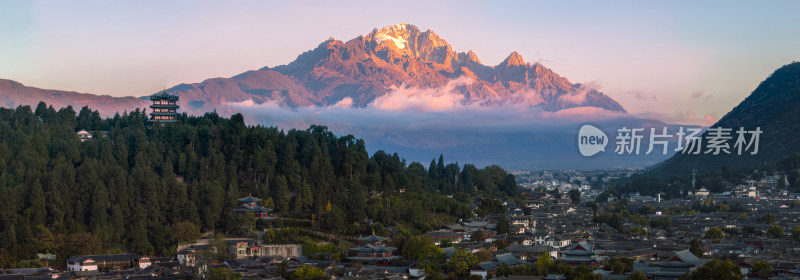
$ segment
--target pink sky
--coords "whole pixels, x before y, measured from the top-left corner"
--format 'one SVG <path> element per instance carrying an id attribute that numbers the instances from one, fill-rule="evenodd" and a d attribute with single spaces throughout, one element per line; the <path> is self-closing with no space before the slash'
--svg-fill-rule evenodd
<path id="1" fill-rule="evenodd" d="M 120 96 L 142 96 L 176 84 L 196 82 L 215 77 L 229 77 L 248 70 L 287 63 L 331 36 L 342 41 L 366 34 L 376 27 L 405 22 L 433 30 L 459 51 L 473 50 L 486 65 L 496 65 L 513 51 L 519 51 L 528 62 L 539 62 L 574 82 L 591 83 L 619 102 L 632 114 L 653 117 L 670 122 L 709 124 L 737 104 L 777 67 L 800 58 L 800 21 L 794 12 L 800 9 L 798 2 L 772 2 L 768 5 L 752 2 L 717 2 L 621 3 L 512 1 L 500 3 L 480 1 L 420 1 L 386 2 L 354 1 L 303 2 L 240 1 L 235 3 L 208 1 L 116 1 L 47 2 L 11 0 L 0 3 L 0 78 L 16 80 L 29 86 Z"/>

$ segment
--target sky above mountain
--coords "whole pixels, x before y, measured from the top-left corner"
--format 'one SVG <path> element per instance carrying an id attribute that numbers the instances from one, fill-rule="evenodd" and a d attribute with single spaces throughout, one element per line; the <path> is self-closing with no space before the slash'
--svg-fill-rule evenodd
<path id="1" fill-rule="evenodd" d="M 244 1 L 234 4 L 218 1 L 116 1 L 46 2 L 0 1 L 0 77 L 37 87 L 122 96 L 128 95 L 141 96 L 181 83 L 198 82 L 211 77 L 227 77 L 266 66 L 273 67 L 291 62 L 302 52 L 313 48 L 327 37 L 345 40 L 364 34 L 368 29 L 404 22 L 435 31 L 449 42 L 458 53 L 473 50 L 485 65 L 497 65 L 516 50 L 529 62 L 539 62 L 576 83 L 589 83 L 617 101 L 632 114 L 677 123 L 710 124 L 738 103 L 776 67 L 800 58 L 800 19 L 795 16 L 800 3 L 787 1 L 766 3 L 727 1 L 712 2 L 624 3 L 509 1 L 501 3 L 482 1 L 407 1 L 385 2 L 354 1 L 284 2 Z"/>

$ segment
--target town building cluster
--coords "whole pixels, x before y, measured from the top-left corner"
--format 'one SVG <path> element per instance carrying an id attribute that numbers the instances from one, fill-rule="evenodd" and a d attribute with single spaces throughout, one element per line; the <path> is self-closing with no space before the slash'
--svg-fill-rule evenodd
<path id="1" fill-rule="evenodd" d="M 693 192 L 691 200 L 667 200 L 660 197 L 629 194 L 595 208 L 585 205 L 593 192 L 582 192 L 581 202 L 577 202 L 565 192 L 536 192 L 537 186 L 529 186 L 524 200 L 502 201 L 508 212 L 463 220 L 423 234 L 440 246 L 446 262 L 458 249 L 470 253 L 490 252 L 490 256 L 469 267 L 469 274 L 483 279 L 500 278 L 497 270 L 527 265 L 534 267 L 542 256 L 573 267 L 585 265 L 605 279 L 622 279 L 639 270 L 649 279 L 677 279 L 714 259 L 731 260 L 747 278 L 800 279 L 800 242 L 791 236 L 793 229 L 800 226 L 800 207 L 796 197 L 783 191 L 768 176 L 760 181 L 746 182 L 741 192 L 707 193 L 701 188 Z M 333 259 L 328 256 L 304 254 L 302 244 L 267 244 L 260 238 L 226 238 L 225 261 L 210 261 L 203 255 L 220 253 L 210 246 L 208 239 L 180 246 L 175 255 L 159 257 L 128 254 L 72 256 L 66 259 L 66 270 L 58 271 L 48 268 L 3 270 L 0 279 L 26 279 L 46 275 L 48 279 L 112 279 L 127 278 L 193 279 L 206 276 L 212 268 L 224 268 L 240 274 L 243 279 L 277 279 L 304 266 L 312 266 L 321 270 L 334 279 L 418 279 L 426 276 L 420 260 L 405 259 L 392 244 L 390 236 L 373 235 L 351 237 L 342 259 Z M 632 219 L 622 219 L 616 227 L 598 221 L 597 216 L 611 206 L 620 211 L 626 211 L 648 221 L 666 219 L 670 223 L 657 226 Z M 241 215 L 252 213 L 257 218 L 274 219 L 269 208 L 260 205 L 261 199 L 250 196 L 238 200 L 241 205 L 231 211 Z M 602 268 L 612 257 L 633 260 L 633 270 L 618 274 Z M 565 275 L 530 276 L 529 279 L 564 279 Z M 723 230 L 723 238 L 709 237 L 708 232 L 714 228 Z M 717 209 L 713 211 L 695 211 L 698 206 Z M 780 229 L 781 234 L 773 234 L 776 227 Z M 395 229 L 385 228 L 386 232 L 393 233 Z M 565 180 L 576 182 L 581 180 L 571 178 Z M 477 203 L 470 205 L 477 210 Z"/>

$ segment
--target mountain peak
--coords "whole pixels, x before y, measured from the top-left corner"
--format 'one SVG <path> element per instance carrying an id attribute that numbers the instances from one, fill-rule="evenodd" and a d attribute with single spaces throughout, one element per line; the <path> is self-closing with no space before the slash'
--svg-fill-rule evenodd
<path id="1" fill-rule="evenodd" d="M 397 32 L 407 30 L 418 29 L 415 25 L 406 23 L 398 23 L 400 24 L 391 25 L 382 27 L 379 31 L 380 32 L 388 32 L 392 31 Z"/>
<path id="2" fill-rule="evenodd" d="M 462 62 L 476 64 L 482 65 L 482 64 L 477 55 L 471 50 L 470 50 L 466 53 L 462 52 L 458 53 L 458 60 Z"/>
<path id="3" fill-rule="evenodd" d="M 468 61 L 480 64 L 481 63 L 477 55 L 471 50 L 469 50 L 467 54 L 467 59 Z"/>
<path id="4" fill-rule="evenodd" d="M 523 57 L 516 51 L 514 51 L 499 65 L 502 66 L 507 67 L 512 66 L 524 66 L 525 64 Z"/>
<path id="5" fill-rule="evenodd" d="M 414 33 L 419 34 L 419 29 L 415 26 L 410 24 L 402 23 L 400 24 L 392 25 L 373 30 L 371 37 L 379 44 L 385 41 L 389 41 L 393 42 L 395 46 L 399 49 L 405 49 L 408 44 L 409 38 L 413 36 Z"/>

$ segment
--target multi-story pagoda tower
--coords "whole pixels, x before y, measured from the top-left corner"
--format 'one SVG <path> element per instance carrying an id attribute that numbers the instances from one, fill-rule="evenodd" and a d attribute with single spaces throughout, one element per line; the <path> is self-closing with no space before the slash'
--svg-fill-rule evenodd
<path id="1" fill-rule="evenodd" d="M 385 264 L 401 258 L 398 256 L 394 256 L 393 253 L 396 249 L 395 247 L 390 247 L 381 243 L 387 239 L 387 238 L 374 235 L 374 232 L 373 235 L 366 237 L 359 237 L 356 244 L 360 247 L 351 248 L 351 250 L 355 251 L 355 256 L 347 257 L 349 259 L 354 262 L 371 263 L 376 263 Z"/>
<path id="2" fill-rule="evenodd" d="M 151 95 L 150 100 L 154 103 L 150 106 L 151 110 L 151 121 L 160 122 L 176 122 L 179 114 L 176 112 L 179 107 L 176 103 L 179 98 L 177 95 L 171 95 L 165 91 Z"/>
<path id="3" fill-rule="evenodd" d="M 256 218 L 268 218 L 270 213 L 272 209 L 261 206 L 257 204 L 261 199 L 250 196 L 238 200 L 242 205 L 233 211 L 238 214 L 244 214 L 248 212 L 253 212 Z"/>

